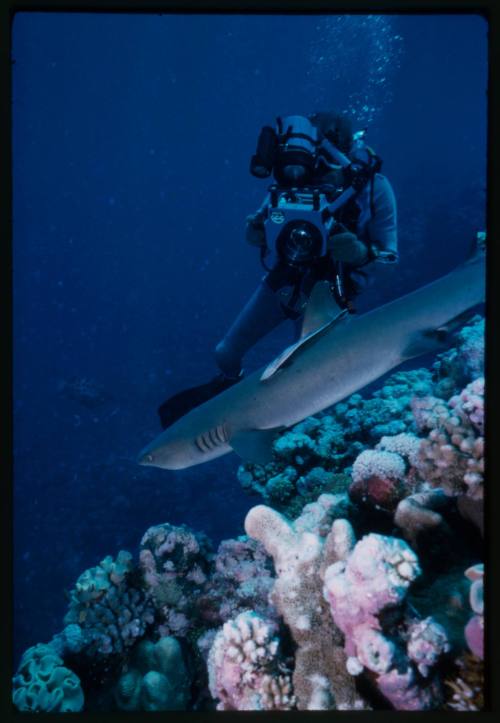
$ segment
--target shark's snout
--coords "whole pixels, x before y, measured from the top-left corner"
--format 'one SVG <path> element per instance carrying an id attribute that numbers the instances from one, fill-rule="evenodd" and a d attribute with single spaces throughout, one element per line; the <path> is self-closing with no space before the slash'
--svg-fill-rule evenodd
<path id="1" fill-rule="evenodd" d="M 148 466 L 153 465 L 155 461 L 154 455 L 151 452 L 147 452 L 141 451 L 138 456 L 137 458 L 137 462 L 139 465 Z"/>

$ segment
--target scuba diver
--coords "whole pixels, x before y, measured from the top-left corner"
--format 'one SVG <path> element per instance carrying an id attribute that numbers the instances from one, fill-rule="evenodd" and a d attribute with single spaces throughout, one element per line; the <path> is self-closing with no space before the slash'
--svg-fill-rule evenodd
<path id="1" fill-rule="evenodd" d="M 306 333 L 304 318 L 313 289 L 321 282 L 326 286 L 331 307 L 329 319 L 338 311 L 340 316 L 355 313 L 354 299 L 368 283 L 375 264 L 398 262 L 397 213 L 395 196 L 388 179 L 380 173 L 382 161 L 364 141 L 366 129 L 353 134 L 351 122 L 346 116 L 330 112 L 318 112 L 307 116 L 289 116 L 277 118 L 276 127 L 264 126 L 259 135 L 256 153 L 251 159 L 250 170 L 255 177 L 265 179 L 273 175 L 274 179 L 260 208 L 246 218 L 246 241 L 260 250 L 261 261 L 266 272 L 257 288 L 215 349 L 215 357 L 220 373 L 207 383 L 179 392 L 162 404 L 158 410 L 162 426 L 166 428 L 189 411 L 241 380 L 243 376 L 242 362 L 245 355 L 257 342 L 287 319 L 294 321 L 297 340 Z"/>

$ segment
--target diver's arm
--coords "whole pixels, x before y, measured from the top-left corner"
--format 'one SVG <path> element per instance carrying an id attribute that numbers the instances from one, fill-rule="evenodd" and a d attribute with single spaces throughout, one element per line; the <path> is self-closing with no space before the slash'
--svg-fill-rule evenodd
<path id="1" fill-rule="evenodd" d="M 337 261 L 345 262 L 354 267 L 363 265 L 370 261 L 369 252 L 369 248 L 365 242 L 360 239 L 341 224 L 336 223 L 330 231 L 328 239 L 328 249 L 332 258 Z"/>
<path id="2" fill-rule="evenodd" d="M 267 209 L 269 202 L 269 194 L 267 194 L 263 202 L 257 211 L 253 214 L 248 215 L 246 219 L 246 225 L 245 236 L 247 243 L 259 247 L 266 246 L 266 240 L 264 227 L 264 223 L 267 213 Z"/>
<path id="3" fill-rule="evenodd" d="M 373 196 L 373 214 L 367 225 L 367 236 L 369 244 L 371 260 L 383 263 L 395 263 L 399 261 L 397 226 L 397 206 L 394 192 L 390 183 L 386 177 L 380 174 L 376 174 L 374 179 Z"/>

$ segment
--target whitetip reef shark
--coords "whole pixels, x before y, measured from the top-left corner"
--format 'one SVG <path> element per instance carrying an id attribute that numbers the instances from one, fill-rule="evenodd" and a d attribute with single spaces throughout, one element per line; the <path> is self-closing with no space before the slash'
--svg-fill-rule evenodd
<path id="1" fill-rule="evenodd" d="M 452 333 L 462 326 L 475 306 L 485 300 L 485 253 L 480 249 L 473 257 L 444 276 L 410 293 L 357 317 L 347 317 L 334 302 L 327 282 L 320 282 L 314 288 L 306 311 L 301 339 L 265 368 L 255 372 L 210 400 L 193 409 L 160 434 L 139 453 L 138 463 L 170 470 L 181 469 L 204 463 L 234 451 L 247 461 L 264 464 L 272 460 L 272 443 L 278 433 L 342 400 L 409 359 L 450 346 Z"/>

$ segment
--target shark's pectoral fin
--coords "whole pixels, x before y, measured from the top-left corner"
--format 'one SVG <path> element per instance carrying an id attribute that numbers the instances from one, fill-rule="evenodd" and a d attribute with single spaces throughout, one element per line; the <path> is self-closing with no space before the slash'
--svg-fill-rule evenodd
<path id="1" fill-rule="evenodd" d="M 273 457 L 273 442 L 278 433 L 284 430 L 284 426 L 271 429 L 263 430 L 247 430 L 241 431 L 231 436 L 230 444 L 233 449 L 244 461 L 251 462 L 255 464 L 265 465 L 272 461 Z"/>
<path id="2" fill-rule="evenodd" d="M 270 378 L 280 369 L 291 364 L 297 353 L 303 351 L 314 343 L 343 319 L 348 314 L 347 310 L 341 310 L 335 318 L 331 319 L 320 327 L 315 329 L 292 345 L 288 347 L 266 367 L 261 376 L 259 381 L 264 381 Z"/>
<path id="3" fill-rule="evenodd" d="M 461 328 L 475 314 L 474 310 L 469 309 L 461 313 L 450 319 L 443 325 L 439 327 L 426 329 L 417 333 L 403 351 L 402 356 L 403 359 L 409 359 L 429 353 L 441 351 L 449 347 L 453 342 L 453 334 Z"/>
<path id="4" fill-rule="evenodd" d="M 331 290 L 331 282 L 324 280 L 317 282 L 313 288 L 308 301 L 305 312 L 301 330 L 301 338 L 311 337 L 310 335 L 339 317 L 344 315 L 342 310 L 335 300 Z"/>

